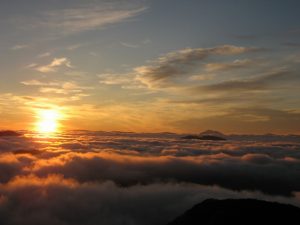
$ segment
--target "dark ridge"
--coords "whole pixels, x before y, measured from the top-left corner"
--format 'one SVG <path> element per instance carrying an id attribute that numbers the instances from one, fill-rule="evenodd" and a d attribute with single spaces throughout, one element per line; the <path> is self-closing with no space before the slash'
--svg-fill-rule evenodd
<path id="1" fill-rule="evenodd" d="M 208 199 L 196 205 L 182 215 L 178 217 L 173 221 L 166 225 L 240 225 L 267 224 L 265 225 L 277 224 L 300 225 L 300 208 L 291 205 L 252 199 L 230 199 L 224 200 Z"/>
<path id="2" fill-rule="evenodd" d="M 199 136 L 195 135 L 187 135 L 180 138 L 184 139 L 199 139 Z"/>
<path id="3" fill-rule="evenodd" d="M 227 136 L 222 133 L 218 131 L 212 130 L 208 130 L 201 132 L 199 135 L 201 136 L 208 135 L 222 137 L 223 137 Z"/>
<path id="4" fill-rule="evenodd" d="M 198 138 L 201 140 L 213 140 L 217 141 L 222 140 L 227 140 L 225 138 L 217 136 L 209 135 L 203 135 Z"/>
<path id="5" fill-rule="evenodd" d="M 204 135 L 200 136 L 196 135 L 186 135 L 188 136 L 183 136 L 182 139 L 190 139 L 205 140 L 211 140 L 215 141 L 226 140 L 225 138 L 217 136 L 209 135 Z"/>
<path id="6" fill-rule="evenodd" d="M 23 135 L 19 133 L 11 130 L 2 130 L 4 131 L 0 131 L 0 137 L 3 136 L 19 136 Z"/>

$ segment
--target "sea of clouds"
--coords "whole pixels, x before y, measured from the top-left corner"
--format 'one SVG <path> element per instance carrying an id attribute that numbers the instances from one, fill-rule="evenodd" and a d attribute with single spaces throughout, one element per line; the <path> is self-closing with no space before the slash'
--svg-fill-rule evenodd
<path id="1" fill-rule="evenodd" d="M 112 225 L 140 225 L 165 224 L 189 208 L 207 198 L 255 198 L 294 204 L 300 207 L 300 136 L 256 136 L 236 135 L 226 136 L 227 141 L 210 141 L 182 139 L 179 134 L 165 133 L 154 134 L 138 133 L 74 131 L 47 137 L 24 131 L 22 136 L 0 136 L 0 220 L 2 224 L 8 224 L 79 225 L 107 224 Z"/>

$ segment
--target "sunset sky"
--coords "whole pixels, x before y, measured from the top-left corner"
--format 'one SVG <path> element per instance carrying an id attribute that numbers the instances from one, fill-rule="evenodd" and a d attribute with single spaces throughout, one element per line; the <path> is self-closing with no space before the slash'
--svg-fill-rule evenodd
<path id="1" fill-rule="evenodd" d="M 37 127 L 51 129 L 51 121 L 57 122 L 61 129 L 113 130 L 143 132 L 198 132 L 208 129 L 214 129 L 230 133 L 300 133 L 300 13 L 300 0 L 275 0 L 271 1 L 253 0 L 188 0 L 110 0 L 51 0 L 47 1 L 33 0 L 12 0 L 0 2 L 0 129 L 33 129 Z"/>
<path id="2" fill-rule="evenodd" d="M 249 210 L 248 216 L 236 217 L 236 210 L 230 210 L 234 216 L 216 210 L 207 211 L 210 207 L 198 208 L 197 204 L 209 199 L 257 199 L 300 206 L 300 0 L 7 0 L 0 3 L 0 225 L 167 225 L 180 215 L 197 215 L 188 209 L 198 209 L 209 217 L 208 224 L 220 221 L 227 224 L 222 218 L 243 220 L 247 223 L 249 218 L 258 220 L 254 224 L 260 224 L 261 218 L 255 217 L 256 212 L 274 220 L 278 213 L 266 214 L 271 208 Z M 299 224 L 300 207 L 295 222 Z M 198 217 L 203 225 L 203 217 L 199 213 Z M 279 213 L 283 218 L 293 218 Z"/>

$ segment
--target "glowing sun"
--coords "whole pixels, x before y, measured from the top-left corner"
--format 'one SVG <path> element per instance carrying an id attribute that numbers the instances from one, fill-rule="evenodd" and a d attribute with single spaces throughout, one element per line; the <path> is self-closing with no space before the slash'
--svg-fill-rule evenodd
<path id="1" fill-rule="evenodd" d="M 38 120 L 36 124 L 36 129 L 38 132 L 45 133 L 51 133 L 56 132 L 58 131 L 59 123 L 59 119 L 61 118 L 61 114 L 58 110 L 52 109 L 43 109 L 38 111 L 37 112 L 37 118 Z"/>

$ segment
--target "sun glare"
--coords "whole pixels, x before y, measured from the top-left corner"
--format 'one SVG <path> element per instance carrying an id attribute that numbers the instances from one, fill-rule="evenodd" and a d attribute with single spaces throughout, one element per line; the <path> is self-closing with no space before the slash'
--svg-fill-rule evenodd
<path id="1" fill-rule="evenodd" d="M 38 132 L 45 133 L 53 133 L 58 131 L 59 125 L 59 120 L 61 117 L 61 115 L 59 111 L 54 109 L 45 109 L 37 111 L 37 118 L 38 120 L 36 124 L 36 129 Z"/>

